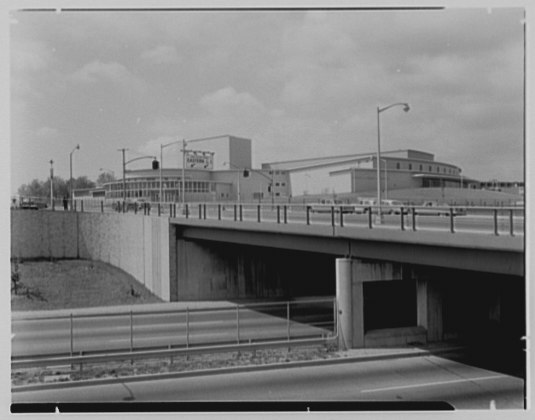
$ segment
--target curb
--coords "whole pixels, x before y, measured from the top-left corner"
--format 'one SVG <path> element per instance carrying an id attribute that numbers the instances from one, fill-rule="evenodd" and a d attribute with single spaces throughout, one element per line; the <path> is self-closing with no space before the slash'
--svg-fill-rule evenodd
<path id="1" fill-rule="evenodd" d="M 155 380 L 162 380 L 226 374 L 241 373 L 256 371 L 264 371 L 280 369 L 309 367 L 331 365 L 347 363 L 354 363 L 398 359 L 446 354 L 458 351 L 464 349 L 463 346 L 439 348 L 433 351 L 427 350 L 419 350 L 399 353 L 381 354 L 365 356 L 341 357 L 330 359 L 325 359 L 261 365 L 233 366 L 235 367 L 225 368 L 198 370 L 183 372 L 178 372 L 130 376 L 101 379 L 93 379 L 81 381 L 61 382 L 45 384 L 36 384 L 17 386 L 11 388 L 12 393 L 70 388 L 90 386 L 107 385 Z"/>

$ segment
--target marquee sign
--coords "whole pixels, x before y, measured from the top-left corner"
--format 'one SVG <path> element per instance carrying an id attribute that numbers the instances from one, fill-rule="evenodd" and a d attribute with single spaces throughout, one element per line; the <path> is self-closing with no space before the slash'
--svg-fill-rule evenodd
<path id="1" fill-rule="evenodd" d="M 213 168 L 214 152 L 196 151 L 187 151 L 186 156 L 186 168 L 191 169 L 201 169 L 212 170 Z"/>

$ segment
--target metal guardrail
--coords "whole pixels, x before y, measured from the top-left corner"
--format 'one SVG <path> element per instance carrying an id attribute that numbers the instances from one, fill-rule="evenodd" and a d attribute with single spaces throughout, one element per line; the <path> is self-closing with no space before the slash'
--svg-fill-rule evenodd
<path id="1" fill-rule="evenodd" d="M 236 345 L 240 345 L 244 342 L 250 344 L 254 341 L 264 344 L 279 340 L 282 335 L 286 334 L 285 343 L 292 343 L 300 339 L 305 333 L 309 336 L 317 335 L 323 337 L 328 334 L 337 335 L 336 298 L 327 299 L 309 299 L 303 300 L 235 305 L 223 307 L 154 311 L 95 313 L 76 315 L 72 313 L 61 316 L 26 317 L 12 320 L 12 328 L 24 329 L 24 324 L 68 320 L 67 331 L 63 331 L 69 347 L 59 355 L 66 353 L 71 357 L 81 353 L 88 353 L 89 349 L 81 345 L 77 345 L 75 338 L 82 335 L 83 328 L 77 327 L 78 321 L 99 318 L 107 319 L 121 317 L 128 317 L 128 325 L 122 325 L 123 329 L 128 331 L 124 336 L 125 341 L 128 340 L 129 345 L 115 350 L 132 352 L 147 351 L 145 347 L 135 345 L 136 339 L 136 327 L 140 326 L 135 323 L 136 318 L 157 315 L 179 315 L 184 318 L 183 323 L 176 326 L 182 326 L 183 336 L 175 335 L 175 340 L 152 346 L 165 348 L 185 346 L 185 351 L 204 345 L 219 346 L 213 342 L 200 340 L 196 337 L 192 319 L 193 315 L 210 316 L 208 323 L 214 318 L 213 313 L 217 315 L 215 319 L 220 322 L 219 330 L 235 331 L 234 339 L 230 333 L 225 339 L 226 343 L 234 341 Z M 251 312 L 259 314 L 259 322 L 274 321 L 278 324 L 277 328 L 285 333 L 279 332 L 271 337 L 263 335 L 258 331 L 256 335 L 249 332 L 245 337 L 243 332 L 247 326 L 247 314 L 251 322 Z M 310 323 L 307 313 L 320 313 L 320 306 L 328 305 L 321 310 L 329 319 L 323 323 L 314 322 Z M 301 326 L 301 330 L 305 327 L 310 328 L 311 332 L 295 331 L 297 323 Z M 158 323 L 143 323 L 143 328 L 156 327 Z M 43 355 L 37 354 L 23 357 L 43 359 Z M 52 354 L 46 358 L 57 357 L 59 354 Z M 223 320 L 223 313 L 227 315 L 228 321 Z M 13 355 L 12 361 L 22 357 Z M 57 337 L 57 325 L 55 331 Z M 116 337 L 121 336 L 117 332 Z M 317 332 L 312 330 L 318 328 Z"/>
<path id="2" fill-rule="evenodd" d="M 467 216 L 486 218 L 485 223 L 478 221 L 486 230 L 479 229 L 478 233 L 488 233 L 497 236 L 502 235 L 515 236 L 524 234 L 525 210 L 523 206 L 465 206 L 461 205 L 428 207 L 412 205 L 402 206 L 367 206 L 355 204 L 344 204 L 328 205 L 305 203 L 290 204 L 284 203 L 244 203 L 222 202 L 200 203 L 191 202 L 184 205 L 172 203 L 121 201 L 114 201 L 107 199 L 88 198 L 76 199 L 68 205 L 67 211 L 81 212 L 120 213 L 130 213 L 151 216 L 205 220 L 211 220 L 285 224 L 327 225 L 344 227 L 376 229 L 386 227 L 396 227 L 403 231 L 432 230 L 437 231 L 436 227 L 429 226 L 429 216 L 441 216 L 449 222 L 434 222 L 439 227 L 438 231 L 453 233 L 470 230 L 463 218 Z M 63 211 L 63 206 L 53 205 L 48 211 Z"/>
<path id="3" fill-rule="evenodd" d="M 216 202 L 210 203 L 186 203 L 183 207 L 176 203 L 153 203 L 149 202 L 137 203 L 92 199 L 74 200 L 72 211 L 107 213 L 111 212 L 141 214 L 139 215 L 204 220 L 285 224 L 326 225 L 345 227 L 374 229 L 388 227 L 395 227 L 402 231 L 432 230 L 453 233 L 464 231 L 472 231 L 467 220 L 480 225 L 478 232 L 499 235 L 517 236 L 524 234 L 525 207 L 445 206 L 424 207 L 412 205 L 399 207 L 351 205 L 346 204 L 334 205 L 289 204 L 273 203 L 269 204 Z M 430 226 L 429 220 L 434 220 L 435 226 Z"/>

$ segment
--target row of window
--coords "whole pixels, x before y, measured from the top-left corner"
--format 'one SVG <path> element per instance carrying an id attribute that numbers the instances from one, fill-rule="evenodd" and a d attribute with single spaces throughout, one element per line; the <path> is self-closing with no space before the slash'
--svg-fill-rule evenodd
<path id="1" fill-rule="evenodd" d="M 159 182 L 151 182 L 145 181 L 143 182 L 126 182 L 125 186 L 127 190 L 142 191 L 146 191 L 151 189 L 155 190 L 159 189 Z M 210 192 L 211 183 L 206 181 L 185 181 L 185 188 L 187 192 Z M 162 183 L 162 189 L 182 189 L 182 183 L 179 181 L 168 181 Z M 115 183 L 106 185 L 106 189 L 109 191 L 122 191 L 123 187 L 122 183 Z"/>
<path id="2" fill-rule="evenodd" d="M 443 173 L 447 174 L 451 174 L 453 175 L 458 174 L 456 170 L 452 168 L 443 167 Z M 397 161 L 396 165 L 396 169 L 401 169 L 401 163 Z M 413 165 L 412 163 L 408 163 L 408 170 L 413 170 Z M 424 171 L 424 166 L 423 164 L 419 164 L 419 171 Z M 432 165 L 428 165 L 428 172 L 433 172 L 433 167 Z M 436 172 L 440 174 L 440 166 L 436 165 Z"/>

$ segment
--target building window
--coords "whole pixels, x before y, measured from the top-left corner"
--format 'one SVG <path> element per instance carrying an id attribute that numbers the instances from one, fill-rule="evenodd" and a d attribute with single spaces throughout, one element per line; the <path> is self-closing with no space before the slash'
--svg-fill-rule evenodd
<path id="1" fill-rule="evenodd" d="M 432 170 L 432 166 L 429 166 L 429 172 L 433 171 Z"/>
<path id="2" fill-rule="evenodd" d="M 423 165 L 420 164 L 419 166 L 419 170 L 422 171 L 423 171 Z"/>
<path id="3" fill-rule="evenodd" d="M 398 161 L 396 164 L 396 169 L 400 169 L 400 164 Z"/>
<path id="4" fill-rule="evenodd" d="M 408 167 L 410 171 L 411 169 L 412 171 L 412 163 L 409 163 Z"/>
<path id="5" fill-rule="evenodd" d="M 440 168 L 437 166 L 436 170 L 438 174 L 440 172 Z"/>

